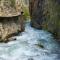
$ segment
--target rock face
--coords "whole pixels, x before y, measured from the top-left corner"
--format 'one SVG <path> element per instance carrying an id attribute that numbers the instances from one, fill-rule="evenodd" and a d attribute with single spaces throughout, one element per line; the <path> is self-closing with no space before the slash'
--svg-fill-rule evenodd
<path id="1" fill-rule="evenodd" d="M 22 13 L 21 6 L 20 6 L 21 4 L 19 5 L 19 3 L 21 3 L 20 0 L 0 0 L 0 42 L 8 42 L 10 40 L 10 37 L 11 37 L 18 34 L 19 32 L 22 32 L 24 30 L 24 26 L 23 26 L 23 12 Z M 19 2 L 19 3 L 18 2 Z"/>
<path id="2" fill-rule="evenodd" d="M 20 15 L 21 11 L 22 11 L 21 6 L 22 8 L 21 4 L 21 0 L 0 0 L 0 16 L 6 17 L 5 16 L 7 17 L 10 16 L 8 17 L 13 16 Z"/>
<path id="3" fill-rule="evenodd" d="M 31 19 L 31 26 L 32 26 L 39 29 L 43 29 L 48 31 L 54 34 L 55 38 L 60 39 L 60 0 L 30 0 L 29 4 L 31 5 L 29 7 Z"/>
<path id="4" fill-rule="evenodd" d="M 19 33 L 20 32 L 22 32 L 24 30 L 23 21 L 21 18 L 20 14 L 19 16 L 9 17 L 0 17 L 0 42 L 5 42 L 9 40 L 9 38 Z"/>

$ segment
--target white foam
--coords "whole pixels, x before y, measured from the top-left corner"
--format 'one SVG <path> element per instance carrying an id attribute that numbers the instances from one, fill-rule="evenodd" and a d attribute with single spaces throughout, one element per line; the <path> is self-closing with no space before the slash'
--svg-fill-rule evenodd
<path id="1" fill-rule="evenodd" d="M 21 36 L 17 36 L 14 38 L 18 39 L 16 41 L 12 41 L 6 44 L 0 44 L 0 60 L 59 60 L 57 58 L 58 54 L 54 53 L 50 53 L 56 50 L 56 49 L 59 50 L 57 48 L 58 46 L 56 42 L 54 40 L 50 33 L 47 32 L 42 30 L 38 30 L 31 27 L 30 26 L 28 22 L 25 27 L 25 32 L 23 32 L 19 35 Z M 43 48 L 39 48 L 41 47 L 35 45 L 38 44 L 38 43 L 43 45 L 45 47 Z"/>

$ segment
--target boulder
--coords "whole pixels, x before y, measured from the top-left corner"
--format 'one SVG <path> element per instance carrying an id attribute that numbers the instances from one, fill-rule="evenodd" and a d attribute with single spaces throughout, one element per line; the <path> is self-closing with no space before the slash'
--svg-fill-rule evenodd
<path id="1" fill-rule="evenodd" d="M 19 16 L 6 17 L 0 17 L 0 42 L 8 41 L 10 37 L 17 35 L 18 33 L 23 31 L 24 30 L 23 21 L 21 18 L 20 14 Z"/>
<path id="2" fill-rule="evenodd" d="M 46 30 L 50 32 L 54 35 L 57 40 L 60 40 L 60 0 L 30 0 L 29 3 L 29 8 L 31 19 L 31 26 L 32 26 L 38 29 L 42 29 Z"/>

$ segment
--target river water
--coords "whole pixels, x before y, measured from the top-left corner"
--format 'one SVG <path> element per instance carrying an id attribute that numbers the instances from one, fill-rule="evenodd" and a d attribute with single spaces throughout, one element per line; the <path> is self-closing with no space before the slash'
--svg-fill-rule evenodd
<path id="1" fill-rule="evenodd" d="M 20 36 L 16 36 L 12 38 L 16 38 L 16 41 L 12 41 L 8 43 L 0 43 L 0 60 L 60 60 L 60 50 L 59 46 L 50 33 L 42 30 L 38 30 L 31 27 L 30 25 L 31 24 L 27 22 L 25 25 L 25 31 L 20 34 L 18 35 Z"/>

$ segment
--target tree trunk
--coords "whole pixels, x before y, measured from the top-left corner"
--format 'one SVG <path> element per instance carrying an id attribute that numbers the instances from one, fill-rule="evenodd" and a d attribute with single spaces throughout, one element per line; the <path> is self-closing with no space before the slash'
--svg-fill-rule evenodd
<path id="1" fill-rule="evenodd" d="M 30 0 L 30 4 L 29 2 L 30 6 L 29 7 L 30 11 L 31 21 L 31 26 L 36 27 L 34 28 L 42 29 L 52 32 L 57 39 L 60 39 L 60 0 Z"/>

